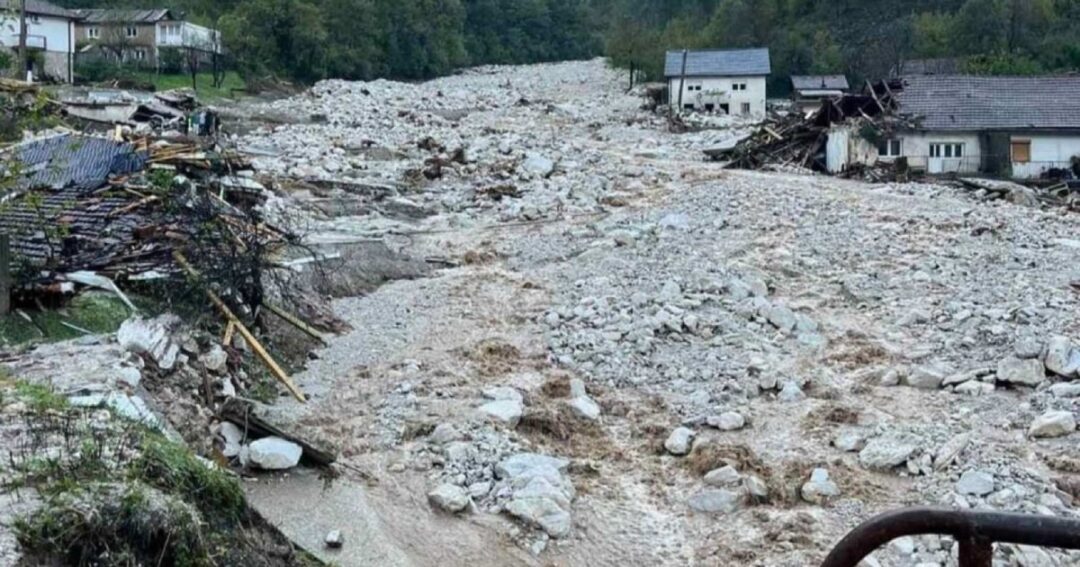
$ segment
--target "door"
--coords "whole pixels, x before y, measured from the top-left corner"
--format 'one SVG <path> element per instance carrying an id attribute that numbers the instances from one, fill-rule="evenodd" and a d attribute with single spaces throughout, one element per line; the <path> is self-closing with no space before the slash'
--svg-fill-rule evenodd
<path id="1" fill-rule="evenodd" d="M 928 173 L 933 174 L 958 173 L 964 171 L 964 159 L 966 154 L 964 144 L 952 142 L 947 142 L 943 143 L 930 143 L 930 153 L 928 161 Z"/>

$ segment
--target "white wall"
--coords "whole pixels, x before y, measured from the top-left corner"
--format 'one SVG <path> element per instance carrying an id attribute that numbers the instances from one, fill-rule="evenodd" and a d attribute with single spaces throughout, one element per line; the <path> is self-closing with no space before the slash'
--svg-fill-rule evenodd
<path id="1" fill-rule="evenodd" d="M 905 133 L 899 134 L 894 138 L 901 138 L 902 156 L 907 158 L 909 167 L 913 169 L 930 171 L 934 173 L 978 173 L 982 162 L 980 142 L 978 134 L 965 132 L 955 133 Z M 930 158 L 930 145 L 936 143 L 958 143 L 963 144 L 963 158 Z M 892 161 L 892 158 L 880 158 L 884 161 Z"/>
<path id="2" fill-rule="evenodd" d="M 742 103 L 750 103 L 750 116 L 764 116 L 766 111 L 766 79 L 763 75 L 755 77 L 687 77 L 683 86 L 682 105 L 694 105 L 694 110 L 705 111 L 705 105 L 710 103 L 715 105 L 715 112 L 720 112 L 720 104 L 728 104 L 731 115 L 742 115 Z M 674 106 L 679 105 L 679 88 L 682 81 L 679 77 L 669 79 L 670 104 Z M 747 85 L 746 90 L 735 91 L 732 86 L 737 83 Z M 703 88 L 699 91 L 690 89 L 699 85 Z"/>
<path id="3" fill-rule="evenodd" d="M 860 135 L 856 126 L 835 126 L 829 130 L 826 141 L 826 168 L 831 173 L 841 173 L 856 165 L 874 165 L 878 160 L 878 148 Z"/>
<path id="4" fill-rule="evenodd" d="M 27 21 L 27 44 L 32 48 L 39 48 L 46 47 L 50 52 L 74 53 L 70 20 L 66 19 L 44 16 L 39 16 L 39 23 L 34 23 L 29 15 Z M 0 44 L 10 47 L 17 47 L 19 43 L 19 19 L 8 14 L 3 14 L 0 18 Z"/>
<path id="5" fill-rule="evenodd" d="M 1037 135 L 1011 135 L 1011 141 L 1031 141 L 1031 161 L 1027 163 L 1012 163 L 1013 176 L 1020 179 L 1037 178 L 1049 169 L 1056 168 L 1072 168 L 1071 159 L 1075 156 L 1080 156 L 1080 135 L 1057 135 L 1041 134 Z"/>

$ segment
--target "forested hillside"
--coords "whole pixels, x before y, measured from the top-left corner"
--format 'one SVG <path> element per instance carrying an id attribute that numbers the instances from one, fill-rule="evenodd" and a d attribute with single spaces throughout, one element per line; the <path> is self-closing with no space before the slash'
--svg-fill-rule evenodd
<path id="1" fill-rule="evenodd" d="M 772 51 L 776 85 L 793 72 L 845 72 L 856 77 L 879 76 L 907 57 L 973 56 L 968 67 L 973 72 L 1026 74 L 1080 69 L 1080 0 L 171 0 L 65 0 L 69 7 L 162 5 L 187 12 L 193 20 L 221 28 L 241 70 L 253 74 L 275 74 L 303 82 L 329 77 L 360 79 L 383 77 L 414 79 L 444 74 L 462 66 L 491 63 L 519 63 L 580 58 L 607 53 L 618 66 L 634 64 L 656 76 L 665 48 L 768 46 Z"/>

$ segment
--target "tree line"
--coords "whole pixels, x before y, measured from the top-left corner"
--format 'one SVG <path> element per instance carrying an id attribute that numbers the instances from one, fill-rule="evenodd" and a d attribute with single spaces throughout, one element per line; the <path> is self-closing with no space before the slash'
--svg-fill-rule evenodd
<path id="1" fill-rule="evenodd" d="M 468 65 L 544 62 L 607 55 L 616 67 L 636 66 L 652 79 L 662 75 L 663 54 L 666 49 L 768 46 L 772 53 L 774 86 L 782 89 L 789 75 L 803 73 L 845 73 L 856 79 L 881 76 L 906 58 L 964 56 L 966 70 L 977 73 L 1028 74 L 1079 69 L 1080 57 L 1080 0 L 173 0 L 166 7 L 185 12 L 192 21 L 219 28 L 238 69 L 250 76 L 275 75 L 306 83 L 329 77 L 366 80 L 381 77 L 411 80 L 442 75 Z M 161 0 L 60 0 L 68 7 L 162 7 Z"/>

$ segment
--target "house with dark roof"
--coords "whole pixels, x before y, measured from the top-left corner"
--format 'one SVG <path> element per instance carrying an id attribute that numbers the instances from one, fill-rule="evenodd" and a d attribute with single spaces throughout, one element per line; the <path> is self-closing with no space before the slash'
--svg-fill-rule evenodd
<path id="1" fill-rule="evenodd" d="M 81 53 L 101 55 L 113 60 L 154 67 L 161 65 L 163 53 L 175 49 L 191 50 L 210 55 L 222 53 L 222 44 L 219 31 L 187 22 L 183 14 L 167 9 L 82 9 L 74 11 L 80 19 L 76 28 L 76 37 Z"/>
<path id="2" fill-rule="evenodd" d="M 879 158 L 888 161 L 904 157 L 911 168 L 934 174 L 953 173 L 984 173 L 1022 179 L 1037 178 L 1053 170 L 1072 169 L 1080 160 L 1080 76 L 1000 77 L 957 75 L 924 75 L 904 77 L 900 90 L 894 93 L 898 108 L 896 112 L 913 125 L 895 133 L 879 144 Z"/>
<path id="3" fill-rule="evenodd" d="M 666 55 L 665 77 L 668 84 L 670 104 L 679 110 L 709 112 L 745 116 L 764 116 L 766 111 L 766 80 L 771 71 L 769 49 L 757 48 L 753 49 L 668 51 Z"/>
<path id="4" fill-rule="evenodd" d="M 72 82 L 75 47 L 75 28 L 77 17 L 73 12 L 43 0 L 26 0 L 26 44 L 28 51 L 28 71 L 33 78 L 42 78 L 65 82 Z M 0 0 L 0 48 L 14 55 L 20 43 L 20 0 Z M 24 76 L 20 70 L 19 79 Z"/>
<path id="5" fill-rule="evenodd" d="M 791 77 L 792 89 L 792 97 L 797 107 L 805 113 L 819 109 L 823 100 L 843 95 L 849 90 L 849 84 L 845 75 L 797 75 Z"/>

